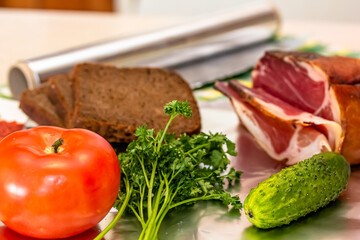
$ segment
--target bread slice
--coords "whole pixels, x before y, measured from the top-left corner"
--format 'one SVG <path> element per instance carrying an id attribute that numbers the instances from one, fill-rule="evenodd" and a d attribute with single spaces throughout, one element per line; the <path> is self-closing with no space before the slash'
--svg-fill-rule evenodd
<path id="1" fill-rule="evenodd" d="M 63 127 L 65 126 L 63 121 L 58 115 L 55 107 L 52 103 L 48 97 L 49 86 L 48 84 L 44 84 L 34 89 L 29 89 L 24 91 L 21 96 L 20 101 L 20 107 L 24 113 L 28 115 L 30 119 L 31 119 L 40 125 L 49 125 Z"/>
<path id="2" fill-rule="evenodd" d="M 50 78 L 47 84 L 32 90 L 26 90 L 20 101 L 20 108 L 31 118 L 40 125 L 52 125 L 70 128 L 78 127 L 88 129 L 98 133 L 110 142 L 127 143 L 135 139 L 134 132 L 140 126 L 144 125 L 155 130 L 164 129 L 169 117 L 164 114 L 163 108 L 165 104 L 173 100 L 188 101 L 193 111 L 193 115 L 190 119 L 181 116 L 174 120 L 168 131 L 170 133 L 174 133 L 178 136 L 182 133 L 192 134 L 200 132 L 201 125 L 199 109 L 188 84 L 175 72 L 168 70 L 152 68 L 119 68 L 98 64 L 85 63 L 77 65 L 69 75 L 58 75 Z"/>
<path id="3" fill-rule="evenodd" d="M 165 104 L 173 100 L 188 101 L 193 111 L 193 115 L 190 119 L 182 116 L 175 119 L 168 131 L 177 135 L 184 133 L 190 134 L 199 133 L 201 126 L 200 115 L 199 110 L 191 89 L 184 79 L 173 71 L 153 68 L 119 68 L 98 64 L 83 63 L 76 66 L 69 77 L 73 79 L 74 107 L 74 112 L 72 120 L 72 127 L 79 127 L 88 129 L 98 133 L 111 142 L 129 142 L 135 139 L 134 133 L 137 127 L 145 125 L 156 130 L 164 129 L 169 117 L 164 114 L 163 108 Z"/>
<path id="4" fill-rule="evenodd" d="M 68 75 L 55 75 L 57 76 L 50 77 L 48 81 L 49 87 L 48 97 L 55 107 L 57 113 L 63 120 L 65 126 L 71 129 L 71 125 L 70 125 L 74 109 L 73 102 L 74 102 L 73 98 L 72 81 Z"/>

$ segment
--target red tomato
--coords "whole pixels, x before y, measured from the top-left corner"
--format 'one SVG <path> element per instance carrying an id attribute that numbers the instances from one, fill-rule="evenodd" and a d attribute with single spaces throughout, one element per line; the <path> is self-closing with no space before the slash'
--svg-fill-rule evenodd
<path id="1" fill-rule="evenodd" d="M 62 238 L 75 235 L 93 227 L 104 218 L 111 208 L 117 196 L 120 183 L 120 166 L 116 155 L 110 144 L 103 138 L 97 134 L 87 130 L 79 129 L 67 130 L 55 127 L 37 127 L 32 129 L 15 132 L 4 138 L 0 143 L 0 220 L 8 227 L 17 232 L 27 236 L 41 238 Z M 63 139 L 63 143 L 58 149 L 57 153 L 51 151 L 51 147 L 59 138 Z"/>
<path id="2" fill-rule="evenodd" d="M 4 226 L 0 226 L 0 239 L 3 240 L 38 240 L 38 238 L 26 237 L 28 236 L 21 235 Z M 101 230 L 98 226 L 98 225 L 80 234 L 67 238 L 63 238 L 60 240 L 87 240 L 94 239 L 99 233 L 100 235 Z"/>

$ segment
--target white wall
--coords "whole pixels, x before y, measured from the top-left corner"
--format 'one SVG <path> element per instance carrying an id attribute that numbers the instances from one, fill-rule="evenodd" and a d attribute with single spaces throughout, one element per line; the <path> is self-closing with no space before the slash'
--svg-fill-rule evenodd
<path id="1" fill-rule="evenodd" d="M 282 14 L 284 19 L 299 20 L 314 20 L 345 21 L 356 22 L 360 23 L 360 0 L 273 0 Z"/>
<path id="2" fill-rule="evenodd" d="M 319 20 L 360 22 L 360 0 L 276 0 L 272 0 L 279 10 L 284 20 Z M 203 14 L 219 10 L 223 10 L 239 6 L 243 2 L 250 1 L 252 0 L 116 0 L 119 11 L 125 14 L 158 15 L 183 16 Z"/>

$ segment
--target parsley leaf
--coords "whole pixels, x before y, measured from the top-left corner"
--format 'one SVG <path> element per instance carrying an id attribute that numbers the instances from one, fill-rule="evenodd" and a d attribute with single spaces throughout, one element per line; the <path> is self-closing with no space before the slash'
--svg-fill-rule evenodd
<path id="1" fill-rule="evenodd" d="M 164 108 L 164 112 L 168 115 L 172 116 L 174 115 L 178 115 L 180 114 L 185 116 L 186 117 L 191 117 L 192 115 L 192 111 L 187 101 L 182 102 L 180 101 L 174 100 L 166 105 Z"/>
<path id="2" fill-rule="evenodd" d="M 120 153 L 118 157 L 120 162 L 122 178 L 118 199 L 114 205 L 119 211 L 116 217 L 109 225 L 95 240 L 100 239 L 112 228 L 124 212 L 136 216 L 142 226 L 142 231 L 139 239 L 143 240 L 156 239 L 161 224 L 165 216 L 170 210 L 182 205 L 188 205 L 203 200 L 219 200 L 226 206 L 231 205 L 233 210 L 240 210 L 242 205 L 238 196 L 232 196 L 223 189 L 225 178 L 231 183 L 240 179 L 241 172 L 237 171 L 233 168 L 227 169 L 230 162 L 226 154 L 236 156 L 235 145 L 222 134 L 202 133 L 191 136 L 184 134 L 177 138 L 172 134 L 166 134 L 168 128 L 173 119 L 180 115 L 191 117 L 191 108 L 187 102 L 173 101 L 164 106 L 164 112 L 170 116 L 169 121 L 164 130 L 158 132 L 155 136 L 155 130 L 141 126 L 136 131 L 137 140 L 130 143 L 125 153 Z"/>

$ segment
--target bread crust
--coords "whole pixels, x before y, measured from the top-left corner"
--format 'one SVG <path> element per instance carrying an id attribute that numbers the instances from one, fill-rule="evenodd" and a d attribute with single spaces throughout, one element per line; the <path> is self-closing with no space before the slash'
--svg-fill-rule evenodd
<path id="1" fill-rule="evenodd" d="M 50 77 L 48 81 L 49 86 L 48 91 L 48 96 L 53 105 L 54 105 L 58 115 L 63 119 L 64 124 L 67 128 L 71 128 L 70 124 L 74 108 L 73 103 L 72 80 L 66 75 L 55 75 L 57 76 Z"/>
<path id="2" fill-rule="evenodd" d="M 48 98 L 49 85 L 45 84 L 35 89 L 30 90 L 30 89 L 24 91 L 21 96 L 20 101 L 20 107 L 26 115 L 28 115 L 30 119 L 41 125 L 49 125 L 54 126 L 65 127 L 64 123 L 57 113 L 55 107 Z"/>

